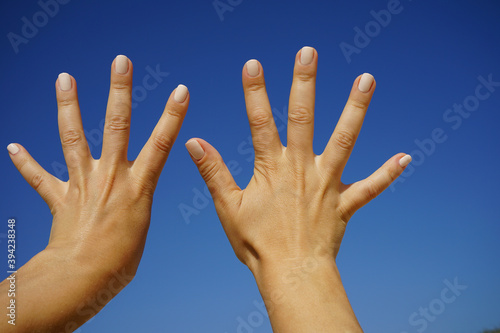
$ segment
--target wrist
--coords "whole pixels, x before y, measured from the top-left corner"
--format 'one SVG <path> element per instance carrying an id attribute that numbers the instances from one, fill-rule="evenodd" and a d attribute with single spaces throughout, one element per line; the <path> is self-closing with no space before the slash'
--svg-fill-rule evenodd
<path id="1" fill-rule="evenodd" d="M 314 255 L 283 259 L 279 259 L 263 258 L 256 263 L 250 268 L 258 284 L 259 283 L 270 284 L 278 286 L 284 289 L 292 289 L 297 286 L 300 281 L 316 280 L 319 278 L 331 279 L 338 276 L 338 272 L 336 264 L 333 258 L 324 256 L 315 256 Z"/>
<path id="2" fill-rule="evenodd" d="M 333 257 L 321 256 L 306 256 L 298 258 L 283 260 L 261 260 L 257 266 L 252 270 L 260 292 L 267 308 L 273 327 L 276 331 L 301 332 L 308 330 L 326 332 L 361 332 L 360 328 L 343 287 L 339 272 Z"/>
<path id="3" fill-rule="evenodd" d="M 326 268 L 334 265 L 336 268 L 335 259 L 332 249 L 328 247 L 318 245 L 313 249 L 310 245 L 307 250 L 296 247 L 288 250 L 281 249 L 270 252 L 260 253 L 257 259 L 250 261 L 247 265 L 257 279 L 261 275 L 272 276 L 276 278 L 280 275 L 294 274 L 300 272 L 304 275 L 308 275 L 321 267 Z"/>
<path id="4" fill-rule="evenodd" d="M 51 285 L 58 285 L 58 293 L 72 295 L 68 303 L 73 303 L 73 307 L 68 306 L 68 311 L 78 318 L 72 321 L 83 323 L 93 316 L 132 281 L 134 274 L 130 274 L 129 269 L 115 265 L 111 267 L 99 264 L 100 260 L 96 257 L 93 261 L 89 256 L 83 256 L 70 251 L 62 251 L 62 249 L 48 247 L 33 257 L 35 271 L 48 279 L 52 280 Z"/>
<path id="5" fill-rule="evenodd" d="M 116 247 L 112 248 L 106 243 L 96 244 L 81 244 L 77 245 L 58 242 L 51 242 L 44 250 L 36 255 L 44 258 L 44 261 L 53 263 L 50 265 L 59 266 L 65 271 L 74 273 L 91 281 L 97 285 L 115 277 L 119 274 L 122 286 L 120 290 L 124 288 L 134 277 L 137 269 L 139 259 L 135 258 L 133 251 L 119 250 Z M 130 249 L 126 246 L 125 249 Z"/>
<path id="6" fill-rule="evenodd" d="M 309 288 L 321 288 L 322 285 L 335 284 L 340 282 L 340 278 L 335 261 L 331 258 L 311 255 L 284 259 L 261 258 L 257 265 L 253 266 L 251 270 L 254 276 L 261 294 L 269 310 L 288 302 L 296 297 Z"/>
<path id="7" fill-rule="evenodd" d="M 73 331 L 97 313 L 132 280 L 132 276 L 128 275 L 125 270 L 117 271 L 106 271 L 91 265 L 86 265 L 68 253 L 53 247 L 48 247 L 29 260 L 26 264 L 19 268 L 15 276 L 17 282 L 22 286 L 16 294 L 16 301 L 23 305 L 17 311 L 20 318 L 28 318 L 27 320 L 20 322 L 18 328 L 23 331 Z M 0 291 L 7 295 L 5 291 L 8 286 L 4 281 L 0 286 Z M 40 307 L 39 300 L 44 300 L 45 306 Z"/>

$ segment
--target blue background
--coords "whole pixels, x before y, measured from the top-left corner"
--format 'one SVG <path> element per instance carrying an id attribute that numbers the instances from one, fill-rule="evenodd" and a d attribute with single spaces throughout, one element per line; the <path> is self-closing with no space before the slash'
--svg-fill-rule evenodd
<path id="1" fill-rule="evenodd" d="M 496 1 L 402 0 L 386 26 L 374 25 L 372 11 L 385 10 L 392 1 L 307 1 L 219 0 L 231 9 L 219 14 L 210 0 L 172 1 L 87 1 L 71 0 L 43 23 L 42 5 L 34 1 L 4 1 L 0 4 L 1 144 L 22 143 L 46 170 L 66 180 L 68 174 L 56 166 L 64 163 L 58 132 L 54 83 L 59 72 L 67 71 L 77 79 L 84 127 L 95 136 L 90 144 L 94 158 L 100 158 L 99 125 L 105 114 L 111 62 L 117 54 L 125 54 L 134 62 L 134 102 L 129 158 L 135 158 L 159 118 L 169 94 L 181 82 L 190 88 L 191 102 L 185 122 L 160 179 L 154 200 L 151 228 L 136 279 L 92 320 L 80 328 L 80 332 L 238 332 L 271 332 L 270 326 L 255 304 L 262 302 L 250 271 L 236 259 L 220 225 L 211 201 L 194 193 L 204 192 L 204 184 L 183 145 L 193 135 L 208 140 L 220 151 L 226 161 L 236 161 L 237 181 L 243 188 L 252 176 L 251 150 L 241 82 L 241 68 L 248 59 L 255 58 L 263 63 L 271 103 L 277 113 L 286 112 L 295 54 L 304 45 L 314 46 L 319 53 L 316 113 L 315 151 L 320 154 L 338 119 L 354 79 L 363 72 L 371 72 L 377 80 L 377 88 L 362 131 L 344 175 L 344 183 L 365 178 L 392 155 L 401 151 L 414 154 L 414 161 L 397 184 L 355 214 L 348 227 L 338 259 L 341 275 L 357 317 L 366 332 L 474 332 L 500 325 L 500 259 L 499 156 L 500 86 L 466 116 L 443 119 L 455 103 L 472 102 L 479 76 L 500 82 L 500 4 Z M 1 154 L 0 247 L 6 247 L 7 218 L 17 219 L 18 263 L 23 264 L 47 245 L 52 216 L 42 200 L 19 175 L 5 151 Z M 15 50 L 8 38 L 8 33 L 22 34 L 23 17 L 33 23 L 33 16 L 39 20 L 38 32 Z M 468 288 L 443 310 L 439 308 L 441 291 L 455 279 Z M 170 73 L 151 91 L 140 88 L 148 66 Z M 372 36 L 358 41 L 357 52 L 346 57 L 340 48 L 341 42 L 355 46 L 356 27 Z M 410 315 L 432 304 L 439 313 L 432 322 L 417 314 L 418 324 L 409 322 Z M 190 205 L 197 213 L 185 218 L 179 209 Z M 430 143 L 435 129 L 441 133 L 439 143 Z"/>

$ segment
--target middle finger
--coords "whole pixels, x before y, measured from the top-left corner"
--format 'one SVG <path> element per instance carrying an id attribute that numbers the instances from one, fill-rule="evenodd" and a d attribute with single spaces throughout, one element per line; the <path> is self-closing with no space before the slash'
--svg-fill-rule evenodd
<path id="1" fill-rule="evenodd" d="M 131 61 L 125 56 L 119 54 L 115 59 L 112 65 L 110 90 L 107 107 L 103 137 L 103 146 L 101 158 L 104 160 L 109 160 L 114 162 L 127 160 L 127 151 L 130 131 L 132 79 L 133 70 Z"/>
<path id="2" fill-rule="evenodd" d="M 288 127 L 287 132 L 287 149 L 289 149 L 293 156 L 302 156 L 313 155 L 313 151 L 312 147 L 313 143 L 314 121 L 315 93 L 317 65 L 317 54 L 313 48 L 309 47 L 304 47 L 299 52 L 296 57 L 293 80 L 289 102 Z"/>

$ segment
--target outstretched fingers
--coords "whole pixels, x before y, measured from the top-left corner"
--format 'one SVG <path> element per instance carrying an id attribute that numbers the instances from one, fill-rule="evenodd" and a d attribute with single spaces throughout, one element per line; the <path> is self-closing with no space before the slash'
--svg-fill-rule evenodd
<path id="1" fill-rule="evenodd" d="M 347 220 L 360 208 L 383 192 L 395 179 L 401 175 L 405 168 L 411 161 L 411 156 L 403 153 L 398 153 L 386 162 L 377 170 L 371 175 L 365 179 L 346 186 L 344 190 L 341 194 L 341 204 L 342 210 L 347 216 L 343 217 Z"/>
<path id="2" fill-rule="evenodd" d="M 250 126 L 255 154 L 255 159 L 257 163 L 262 160 L 268 159 L 279 154 L 282 150 L 282 146 L 274 120 L 271 108 L 266 90 L 264 76 L 262 67 L 257 60 L 252 59 L 247 62 L 244 67 L 242 73 L 242 80 L 248 117 Z"/>
<path id="3" fill-rule="evenodd" d="M 58 121 L 60 138 L 64 155 L 68 169 L 69 177 L 71 179 L 80 175 L 86 170 L 88 170 L 92 157 L 86 140 L 82 123 L 78 100 L 76 82 L 73 77 L 66 73 L 61 73 L 56 82 L 56 91 L 58 110 Z"/>
<path id="4" fill-rule="evenodd" d="M 186 147 L 196 165 L 210 192 L 216 206 L 216 208 L 221 207 L 227 207 L 233 200 L 235 198 L 231 197 L 237 193 L 241 193 L 240 189 L 235 182 L 228 168 L 220 155 L 216 149 L 204 140 L 198 138 L 194 138 L 187 141 Z M 220 210 L 224 211 L 228 208 Z"/>
<path id="5" fill-rule="evenodd" d="M 153 185 L 153 191 L 167 158 L 180 130 L 189 105 L 189 95 L 188 88 L 181 84 L 172 92 L 166 105 L 163 114 L 155 127 L 150 137 L 137 158 L 134 162 L 132 167 L 132 171 L 145 181 Z"/>
<path id="6" fill-rule="evenodd" d="M 361 129 L 365 115 L 371 100 L 376 84 L 372 74 L 365 73 L 357 78 L 354 82 L 349 98 L 332 135 L 321 157 L 321 164 L 334 179 L 340 180 L 344 168 L 349 158 Z"/>
<path id="7" fill-rule="evenodd" d="M 113 62 L 111 72 L 111 81 L 105 120 L 105 124 L 103 136 L 103 145 L 102 149 L 101 160 L 113 163 L 127 161 L 127 153 L 130 129 L 131 115 L 131 106 L 132 100 L 131 96 L 132 90 L 132 76 L 133 72 L 132 63 L 125 55 L 118 55 Z"/>
<path id="8" fill-rule="evenodd" d="M 35 189 L 52 210 L 54 203 L 63 195 L 65 183 L 50 174 L 38 164 L 22 145 L 15 143 L 10 143 L 7 148 L 12 161 L 25 180 Z"/>
<path id="9" fill-rule="evenodd" d="M 307 156 L 313 156 L 314 117 L 317 64 L 318 58 L 317 53 L 314 48 L 305 46 L 296 55 L 293 79 L 289 101 L 287 139 L 287 150 L 290 151 L 292 157 L 301 156 L 300 160 Z"/>

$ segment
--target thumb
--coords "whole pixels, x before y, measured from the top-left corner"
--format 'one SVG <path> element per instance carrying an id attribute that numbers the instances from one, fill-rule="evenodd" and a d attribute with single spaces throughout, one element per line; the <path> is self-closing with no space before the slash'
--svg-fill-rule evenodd
<path id="1" fill-rule="evenodd" d="M 194 138 L 187 141 L 185 145 L 197 167 L 209 190 L 216 206 L 216 208 L 221 207 L 227 207 L 231 200 L 231 195 L 238 190 L 239 193 L 240 189 L 235 182 L 229 170 L 216 149 L 204 140 L 198 138 Z"/>
<path id="2" fill-rule="evenodd" d="M 403 153 L 399 153 L 392 157 L 383 165 L 371 175 L 368 178 L 346 186 L 346 188 L 342 194 L 343 199 L 341 204 L 344 212 L 348 212 L 347 221 L 354 212 L 382 193 L 395 179 L 401 175 L 405 168 L 411 161 L 411 156 Z"/>

